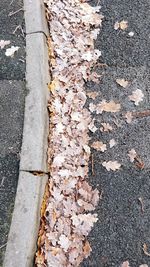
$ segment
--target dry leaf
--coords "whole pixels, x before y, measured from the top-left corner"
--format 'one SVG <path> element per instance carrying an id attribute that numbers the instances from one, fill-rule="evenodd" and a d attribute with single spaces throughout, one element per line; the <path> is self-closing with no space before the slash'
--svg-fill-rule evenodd
<path id="1" fill-rule="evenodd" d="M 116 145 L 116 141 L 113 139 L 112 138 L 109 142 L 110 148 L 114 147 Z"/>
<path id="2" fill-rule="evenodd" d="M 10 41 L 8 40 L 0 40 L 0 47 L 2 50 L 5 46 L 10 44 Z"/>
<path id="3" fill-rule="evenodd" d="M 114 25 L 114 29 L 116 30 L 120 29 L 123 30 L 127 29 L 128 25 L 128 21 L 123 20 L 120 22 L 116 21 Z"/>
<path id="4" fill-rule="evenodd" d="M 119 112 L 121 107 L 121 106 L 120 104 L 116 104 L 112 99 L 110 102 L 105 101 L 107 100 L 102 100 L 102 102 L 97 105 L 97 109 L 96 110 L 97 114 L 104 112 L 102 111 L 109 112 L 113 112 L 111 113 Z"/>
<path id="5" fill-rule="evenodd" d="M 144 243 L 143 246 L 143 250 L 145 255 L 150 257 L 150 253 L 146 250 L 148 250 L 146 243 Z"/>
<path id="6" fill-rule="evenodd" d="M 90 146 L 93 148 L 97 150 L 98 151 L 99 151 L 103 152 L 107 150 L 106 145 L 107 144 L 103 144 L 105 143 L 98 141 L 94 141 L 96 142 L 92 142 L 94 143 Z"/>
<path id="7" fill-rule="evenodd" d="M 94 118 L 89 125 L 88 128 L 91 132 L 95 133 L 96 132 L 98 128 L 94 125 L 94 120 L 95 122 Z"/>
<path id="8" fill-rule="evenodd" d="M 121 265 L 121 267 L 130 267 L 129 264 L 129 262 L 128 261 L 124 261 Z"/>
<path id="9" fill-rule="evenodd" d="M 123 30 L 127 29 L 128 25 L 128 21 L 123 20 L 119 23 L 119 27 L 122 31 Z"/>
<path id="10" fill-rule="evenodd" d="M 148 267 L 148 265 L 147 264 L 143 264 L 138 267 Z"/>
<path id="11" fill-rule="evenodd" d="M 108 132 L 113 130 L 112 126 L 108 123 L 101 123 L 102 127 L 100 127 L 100 131 L 103 132 Z"/>
<path id="12" fill-rule="evenodd" d="M 90 91 L 92 92 L 87 92 L 87 96 L 92 99 L 95 100 L 99 93 L 98 92 L 94 92 Z"/>
<path id="13" fill-rule="evenodd" d="M 138 89 L 134 91 L 133 90 L 132 95 L 128 96 L 131 101 L 133 101 L 136 106 L 139 105 L 139 102 L 143 101 L 144 96 L 143 92 L 139 89 Z"/>
<path id="14" fill-rule="evenodd" d="M 96 105 L 92 103 L 90 103 L 89 106 L 89 110 L 93 113 L 96 109 Z"/>
<path id="15" fill-rule="evenodd" d="M 71 242 L 68 238 L 68 237 L 63 234 L 60 236 L 60 237 L 58 242 L 62 248 L 63 248 L 66 253 L 68 249 L 71 244 Z"/>
<path id="16" fill-rule="evenodd" d="M 85 255 L 86 259 L 90 254 L 90 253 L 92 250 L 88 241 L 86 241 L 84 247 L 83 246 L 83 251 Z"/>
<path id="17" fill-rule="evenodd" d="M 108 171 L 112 170 L 115 171 L 120 169 L 121 165 L 121 164 L 116 161 L 110 161 L 106 162 L 106 161 L 102 163 L 102 167 L 103 165 L 107 170 Z"/>
<path id="18" fill-rule="evenodd" d="M 5 54 L 7 56 L 13 57 L 15 52 L 19 50 L 17 49 L 21 48 L 17 46 L 15 47 L 16 46 L 11 46 L 11 48 L 7 48 Z"/>
<path id="19" fill-rule="evenodd" d="M 117 85 L 118 83 L 121 87 L 126 88 L 128 86 L 129 82 L 124 79 L 116 79 Z"/>
<path id="20" fill-rule="evenodd" d="M 132 112 L 128 112 L 125 114 L 126 122 L 130 124 L 132 121 L 133 117 Z"/>
<path id="21" fill-rule="evenodd" d="M 134 161 L 137 156 L 137 154 L 135 150 L 133 149 L 131 149 L 128 154 L 129 158 L 130 158 L 130 162 L 134 162 Z"/>
<path id="22" fill-rule="evenodd" d="M 119 29 L 120 25 L 118 21 L 116 21 L 114 25 L 114 29 L 117 30 Z"/>

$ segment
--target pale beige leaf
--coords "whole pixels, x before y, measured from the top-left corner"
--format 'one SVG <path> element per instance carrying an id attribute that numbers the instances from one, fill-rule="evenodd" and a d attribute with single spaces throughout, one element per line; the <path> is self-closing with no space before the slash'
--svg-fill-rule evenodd
<path id="1" fill-rule="evenodd" d="M 63 248 L 66 253 L 68 249 L 71 244 L 71 242 L 68 237 L 63 234 L 60 236 L 60 237 L 58 242 L 62 248 Z"/>
<path id="2" fill-rule="evenodd" d="M 138 267 L 148 267 L 148 265 L 147 264 L 143 264 Z"/>
<path id="3" fill-rule="evenodd" d="M 132 95 L 128 96 L 131 101 L 133 101 L 136 106 L 139 105 L 139 102 L 143 101 L 144 96 L 143 92 L 139 89 L 138 89 L 134 91 L 133 90 Z"/>
<path id="4" fill-rule="evenodd" d="M 107 151 L 106 144 L 103 144 L 105 143 L 98 141 L 96 141 L 92 143 L 91 147 L 97 150 L 98 151 L 104 152 L 106 149 Z"/>
<path id="5" fill-rule="evenodd" d="M 121 107 L 121 105 L 116 103 L 112 100 L 109 102 L 105 101 L 107 100 L 102 100 L 102 102 L 97 105 L 97 110 L 96 108 L 97 114 L 104 112 L 102 111 L 109 112 L 113 112 L 111 113 L 119 112 Z"/>
<path id="6" fill-rule="evenodd" d="M 129 261 L 124 261 L 121 265 L 121 267 L 131 267 L 129 265 Z"/>
<path id="7" fill-rule="evenodd" d="M 126 121 L 129 125 L 132 121 L 133 117 L 132 112 L 127 112 L 125 115 Z"/>
<path id="8" fill-rule="evenodd" d="M 87 92 L 87 96 L 92 99 L 95 100 L 99 93 L 98 92 L 94 92 L 90 91 L 92 92 Z"/>
<path id="9" fill-rule="evenodd" d="M 10 41 L 8 40 L 0 40 L 0 47 L 2 50 L 5 46 L 10 44 Z"/>
<path id="10" fill-rule="evenodd" d="M 137 154 L 135 150 L 133 149 L 131 149 L 128 154 L 129 157 L 131 162 L 135 162 L 134 161 L 137 156 Z"/>
<path id="11" fill-rule="evenodd" d="M 134 31 L 133 33 L 132 31 L 127 34 L 131 37 L 135 36 L 134 35 Z"/>
<path id="12" fill-rule="evenodd" d="M 89 110 L 93 113 L 96 109 L 96 105 L 92 103 L 90 103 L 89 106 Z"/>
<path id="13" fill-rule="evenodd" d="M 123 20 L 119 23 L 119 27 L 122 31 L 123 30 L 127 29 L 128 25 L 128 21 L 124 20 Z"/>
<path id="14" fill-rule="evenodd" d="M 110 161 L 106 162 L 106 161 L 102 163 L 102 167 L 103 165 L 108 171 L 112 170 L 115 171 L 120 169 L 121 165 L 121 164 L 116 161 Z"/>
<path id="15" fill-rule="evenodd" d="M 114 29 L 117 30 L 118 30 L 120 26 L 118 21 L 116 21 L 114 25 Z"/>
<path id="16" fill-rule="evenodd" d="M 117 143 L 116 142 L 114 139 L 111 139 L 109 142 L 110 148 L 114 147 Z"/>
<path id="17" fill-rule="evenodd" d="M 13 57 L 15 52 L 19 50 L 17 49 L 21 48 L 17 46 L 11 46 L 11 48 L 6 49 L 5 55 L 8 56 Z"/>
<path id="18" fill-rule="evenodd" d="M 128 86 L 129 82 L 124 79 L 116 79 L 117 85 L 118 83 L 121 87 L 126 88 Z"/>
<path id="19" fill-rule="evenodd" d="M 108 123 L 101 123 L 102 127 L 100 127 L 100 131 L 103 132 L 108 132 L 113 130 L 113 127 Z"/>

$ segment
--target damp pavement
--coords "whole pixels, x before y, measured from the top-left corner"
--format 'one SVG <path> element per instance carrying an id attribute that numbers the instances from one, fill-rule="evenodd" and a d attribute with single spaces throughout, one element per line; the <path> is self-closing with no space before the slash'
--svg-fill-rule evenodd
<path id="1" fill-rule="evenodd" d="M 26 93 L 25 86 L 25 41 L 24 30 L 23 5 L 22 1 L 18 0 L 7 1 L 1 0 L 0 21 L 0 40 L 10 40 L 11 44 L 3 49 L 0 49 L 0 59 L 1 63 L 0 68 L 0 140 L 0 267 L 2 266 L 11 220 L 13 210 L 18 177 L 19 169 L 20 152 L 22 136 L 24 112 L 24 101 Z M 21 47 L 19 49 L 13 58 L 5 56 L 6 48 L 11 47 L 12 45 Z"/>
<path id="2" fill-rule="evenodd" d="M 150 79 L 149 72 L 150 58 L 149 51 L 150 34 L 149 30 L 150 18 L 150 4 L 149 0 L 140 1 L 136 0 L 101 0 L 101 11 L 104 16 L 101 32 L 96 43 L 96 48 L 102 51 L 102 56 L 99 62 L 107 65 L 98 65 L 95 69 L 101 76 L 99 85 L 90 82 L 86 84 L 86 90 L 100 92 L 96 100 L 88 99 L 87 108 L 90 102 L 97 103 L 104 99 L 108 101 L 113 100 L 117 103 L 121 103 L 121 111 L 118 113 L 104 113 L 101 115 L 92 115 L 95 119 L 95 124 L 99 129 L 102 122 L 109 122 L 113 127 L 113 131 L 108 133 L 97 130 L 94 134 L 91 134 L 91 142 L 99 140 L 107 144 L 107 149 L 104 153 L 96 151 L 92 148 L 92 158 L 89 171 L 89 180 L 93 187 L 97 187 L 102 194 L 102 198 L 100 201 L 96 211 L 99 219 L 95 225 L 89 237 L 92 247 L 92 251 L 91 256 L 82 263 L 80 267 L 119 267 L 123 261 L 128 260 L 131 267 L 138 267 L 142 264 L 146 264 L 150 267 L 150 257 L 145 255 L 142 248 L 144 243 L 147 245 L 148 252 L 150 253 L 150 116 L 136 117 L 131 124 L 127 124 L 124 118 L 124 114 L 128 111 L 136 111 L 140 112 L 150 110 Z M 133 102 L 129 101 L 128 97 L 135 89 L 141 89 L 144 94 L 144 100 L 136 107 Z M 127 154 L 133 147 L 144 164 L 143 169 L 130 162 L 129 158 Z M 117 171 L 107 171 L 102 165 L 102 161 L 116 160 L 121 163 L 121 168 Z M 114 25 L 116 21 L 121 21 L 128 20 L 128 28 L 124 31 L 118 30 L 114 30 Z M 116 82 L 116 78 L 123 78 L 129 81 L 127 88 L 120 87 Z M 109 140 L 114 138 L 117 143 L 113 148 L 109 148 Z M 95 5 L 99 1 L 91 1 L 90 4 Z M 127 33 L 134 32 L 134 36 L 130 37 Z M 139 201 L 139 197 L 142 202 Z"/>

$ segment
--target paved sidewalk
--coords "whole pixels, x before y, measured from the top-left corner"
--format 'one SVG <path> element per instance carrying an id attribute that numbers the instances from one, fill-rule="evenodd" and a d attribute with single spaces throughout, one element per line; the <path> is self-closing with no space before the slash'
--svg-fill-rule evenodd
<path id="1" fill-rule="evenodd" d="M 8 1 L 1 1 L 0 22 L 0 40 L 10 40 L 10 45 L 0 50 L 0 58 L 1 62 L 0 71 L 0 124 L 1 128 L 0 145 L 0 149 L 1 153 L 0 158 L 0 226 L 0 266 L 2 266 L 3 259 L 6 246 L 9 229 L 10 226 L 14 203 L 17 184 L 19 169 L 19 163 L 22 135 L 24 107 L 24 101 L 26 92 L 25 87 L 25 44 L 24 29 L 23 6 L 22 1 L 12 0 Z M 19 49 L 13 58 L 5 56 L 6 48 L 11 47 L 12 45 L 21 47 Z"/>
<path id="2" fill-rule="evenodd" d="M 123 118 L 122 114 L 128 111 L 139 111 L 150 110 L 149 50 L 149 31 L 150 15 L 149 17 L 150 3 L 148 0 L 143 1 L 133 0 L 101 0 L 102 12 L 105 17 L 103 23 L 102 29 L 98 39 L 96 45 L 102 52 L 101 62 L 108 65 L 105 67 L 97 67 L 96 70 L 102 76 L 100 84 L 96 85 L 91 82 L 87 84 L 87 90 L 99 92 L 99 96 L 94 102 L 90 98 L 88 102 L 99 103 L 102 99 L 111 100 L 121 104 L 122 109 L 119 115 L 114 115 L 109 113 L 101 115 L 95 115 L 96 123 L 96 127 L 100 127 L 101 122 L 108 122 L 113 125 L 114 129 L 111 133 L 102 133 L 98 130 L 96 133 L 91 135 L 93 141 L 101 140 L 104 143 L 108 144 L 109 140 L 114 138 L 117 143 L 115 147 L 109 148 L 103 153 L 92 150 L 93 158 L 89 174 L 90 183 L 98 187 L 103 193 L 102 198 L 97 209 L 99 220 L 95 226 L 90 236 L 93 251 L 91 255 L 81 266 L 84 267 L 119 267 L 122 262 L 128 260 L 131 267 L 137 267 L 141 264 L 146 264 L 150 267 L 150 257 L 144 255 L 142 248 L 145 242 L 150 253 L 150 152 L 150 117 L 136 118 L 131 124 L 127 124 Z M 145 165 L 143 170 L 137 168 L 134 164 L 130 162 L 127 153 L 131 148 L 135 149 Z M 137 107 L 127 98 L 135 89 L 141 89 L 144 94 L 144 101 Z M 123 165 L 117 172 L 108 172 L 102 165 L 102 161 L 116 160 Z M 119 30 L 115 31 L 114 28 L 115 21 L 128 20 L 128 28 L 124 31 Z M 116 84 L 116 78 L 124 78 L 132 84 L 125 89 Z M 134 31 L 134 36 L 130 37 L 127 33 Z M 139 198 L 141 197 L 143 204 L 142 208 Z M 90 1 L 94 5 L 98 1 Z M 95 173 L 92 172 L 92 168 Z"/>

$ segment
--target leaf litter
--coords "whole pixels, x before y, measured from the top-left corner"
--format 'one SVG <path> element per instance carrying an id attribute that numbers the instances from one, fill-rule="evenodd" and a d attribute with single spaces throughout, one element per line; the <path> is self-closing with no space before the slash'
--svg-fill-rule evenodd
<path id="1" fill-rule="evenodd" d="M 133 94 L 129 96 L 129 99 L 134 102 L 134 103 L 137 107 L 141 101 L 143 101 L 144 96 L 143 92 L 139 89 L 136 90 L 131 93 Z"/>
<path id="2" fill-rule="evenodd" d="M 91 73 L 91 70 L 102 53 L 94 47 L 94 41 L 97 37 L 103 16 L 99 14 L 100 6 L 93 7 L 84 1 L 74 0 L 45 0 L 46 10 L 46 14 L 50 30 L 50 35 L 48 42 L 52 81 L 49 85 L 50 96 L 48 106 L 50 117 L 48 154 L 48 166 L 50 174 L 49 180 L 42 206 L 41 222 L 40 226 L 38 242 L 38 248 L 35 261 L 37 267 L 51 266 L 64 267 L 79 266 L 83 259 L 88 257 L 91 251 L 90 245 L 86 238 L 94 225 L 98 220 L 97 215 L 93 212 L 99 200 L 99 193 L 97 189 L 93 189 L 86 181 L 88 174 L 88 164 L 90 157 L 90 153 L 88 130 L 95 132 L 97 129 L 89 111 L 84 107 L 86 100 L 86 96 L 84 86 L 85 81 L 89 80 L 98 81 L 99 76 L 95 73 Z M 120 106 L 112 101 L 110 103 L 103 100 L 99 107 L 103 111 L 110 111 L 114 112 L 118 111 Z M 106 151 L 105 144 L 96 143 L 101 151 Z M 98 94 L 92 94 L 88 97 L 96 98 Z"/>

